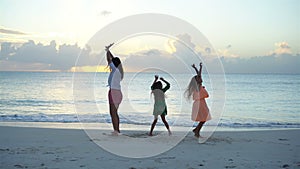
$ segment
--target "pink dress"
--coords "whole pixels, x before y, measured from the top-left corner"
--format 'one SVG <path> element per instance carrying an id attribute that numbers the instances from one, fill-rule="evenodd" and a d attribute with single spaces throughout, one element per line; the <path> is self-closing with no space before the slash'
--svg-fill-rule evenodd
<path id="1" fill-rule="evenodd" d="M 194 103 L 193 104 L 192 111 L 192 115 L 191 119 L 194 121 L 200 122 L 204 122 L 210 120 L 211 118 L 211 116 L 209 112 L 209 109 L 206 103 L 205 98 L 207 98 L 209 97 L 208 93 L 204 87 L 202 85 L 200 88 L 200 91 L 194 91 L 193 96 Z"/>

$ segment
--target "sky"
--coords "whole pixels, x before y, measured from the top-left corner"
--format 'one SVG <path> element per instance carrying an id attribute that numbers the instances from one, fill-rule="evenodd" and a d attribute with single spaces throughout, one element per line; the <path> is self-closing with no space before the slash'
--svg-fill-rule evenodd
<path id="1" fill-rule="evenodd" d="M 261 73 L 300 73 L 296 68 L 300 66 L 299 58 L 300 52 L 300 0 L 216 0 L 209 1 L 199 0 L 184 1 L 178 0 L 155 0 L 151 1 L 141 0 L 132 1 L 126 0 L 122 1 L 70 0 L 29 0 L 25 1 L 13 0 L 0 0 L 0 41 L 1 45 L 0 70 L 20 71 L 25 70 L 60 70 L 64 71 L 71 70 L 80 51 L 89 52 L 85 46 L 98 30 L 122 18 L 136 14 L 149 13 L 158 13 L 170 15 L 184 20 L 196 27 L 209 41 L 212 49 L 222 60 L 225 71 L 232 73 L 260 73 L 247 69 L 243 69 L 243 65 L 259 63 L 263 60 L 269 69 L 265 69 L 266 65 L 262 65 Z M 176 51 L 170 51 L 176 42 L 173 38 L 173 45 L 168 45 L 172 40 L 158 37 L 150 38 L 141 37 L 130 40 L 131 44 L 127 41 L 115 48 L 117 54 L 131 57 L 150 53 L 146 51 L 156 51 L 164 59 L 173 56 Z M 280 63 L 286 63 L 287 71 L 283 67 L 280 72 L 273 66 L 280 66 Z M 188 43 L 193 44 L 193 37 L 191 37 Z M 147 39 L 148 44 L 140 44 Z M 202 54 L 204 58 L 204 51 L 196 51 Z M 93 65 L 86 63 L 86 68 Z M 186 38 L 181 40 L 186 42 Z M 165 46 L 160 48 L 157 46 Z"/>

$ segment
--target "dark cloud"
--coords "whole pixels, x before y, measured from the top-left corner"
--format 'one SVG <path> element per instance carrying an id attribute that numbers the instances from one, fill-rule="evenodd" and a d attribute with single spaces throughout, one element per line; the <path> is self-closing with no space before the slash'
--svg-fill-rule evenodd
<path id="1" fill-rule="evenodd" d="M 0 61 L 6 61 L 5 64 L 10 62 L 17 66 L 26 65 L 26 70 L 29 65 L 36 65 L 47 65 L 47 69 L 53 70 L 57 70 L 66 71 L 70 69 L 74 66 L 77 58 L 80 53 L 82 57 L 86 57 L 87 58 L 85 63 L 82 63 L 82 65 L 87 65 L 95 63 L 93 59 L 89 59 L 90 55 L 90 50 L 88 47 L 83 49 L 76 44 L 70 45 L 65 44 L 58 46 L 58 49 L 56 49 L 57 45 L 55 41 L 53 41 L 48 45 L 44 45 L 40 43 L 36 44 L 31 39 L 17 48 L 11 43 L 6 42 L 1 44 Z M 38 66 L 41 68 L 46 69 L 44 66 Z M 5 69 L 2 66 L 1 70 Z"/>
<path id="2" fill-rule="evenodd" d="M 263 56 L 258 56 L 245 58 L 237 57 L 224 57 L 218 58 L 207 55 L 196 54 L 193 49 L 188 48 L 186 45 L 193 46 L 192 41 L 187 41 L 184 43 L 177 42 L 173 44 L 177 52 L 169 53 L 161 50 L 153 49 L 142 51 L 128 55 L 119 54 L 120 58 L 123 59 L 123 63 L 125 71 L 133 71 L 151 67 L 154 68 L 159 68 L 168 72 L 179 72 L 177 73 L 189 72 L 192 70 L 190 66 L 192 63 L 197 64 L 204 60 L 205 68 L 210 73 L 220 73 L 219 68 L 221 62 L 226 73 L 289 73 L 300 74 L 300 54 L 294 55 L 290 53 L 282 53 Z M 91 47 L 80 48 L 77 44 L 71 45 L 64 44 L 57 46 L 56 42 L 52 41 L 49 45 L 37 44 L 33 41 L 29 41 L 16 48 L 13 43 L 5 42 L 1 43 L 0 62 L 0 70 L 52 70 L 69 71 L 75 64 L 78 56 L 80 53 L 80 59 L 77 63 L 77 66 L 96 66 L 102 57 L 98 54 L 91 54 Z M 281 43 L 282 46 L 278 45 L 280 49 L 289 49 L 287 43 Z M 182 37 L 186 40 L 191 40 L 186 35 Z M 204 48 L 205 49 L 204 53 L 209 51 Z"/>
<path id="3" fill-rule="evenodd" d="M 278 55 L 258 56 L 255 57 L 245 58 L 230 58 L 222 57 L 221 60 L 223 64 L 225 72 L 228 73 L 270 73 L 291 74 L 299 74 L 300 72 L 300 56 L 299 54 L 295 55 L 289 54 L 282 54 Z"/>
<path id="4" fill-rule="evenodd" d="M 1 28 L 0 29 L 0 33 L 7 34 L 23 35 L 27 35 L 28 34 L 20 31 L 18 31 L 9 29 Z"/>
<path id="5" fill-rule="evenodd" d="M 206 46 L 205 51 L 206 53 L 210 54 L 211 52 L 211 48 L 207 47 Z"/>

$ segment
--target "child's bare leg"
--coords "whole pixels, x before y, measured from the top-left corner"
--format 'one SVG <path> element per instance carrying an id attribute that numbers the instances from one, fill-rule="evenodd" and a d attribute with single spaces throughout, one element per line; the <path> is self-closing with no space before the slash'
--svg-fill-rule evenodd
<path id="1" fill-rule="evenodd" d="M 199 122 L 196 128 L 193 130 L 195 138 L 196 137 L 200 137 L 200 131 L 205 122 L 204 120 L 203 122 Z"/>
<path id="2" fill-rule="evenodd" d="M 153 131 L 155 126 L 158 120 L 156 115 L 154 118 L 153 124 L 152 122 L 151 128 L 149 134 L 149 136 L 153 136 Z"/>
<path id="3" fill-rule="evenodd" d="M 170 136 L 172 134 L 170 130 L 169 125 L 165 118 L 165 115 L 161 115 L 161 118 L 169 133 Z"/>

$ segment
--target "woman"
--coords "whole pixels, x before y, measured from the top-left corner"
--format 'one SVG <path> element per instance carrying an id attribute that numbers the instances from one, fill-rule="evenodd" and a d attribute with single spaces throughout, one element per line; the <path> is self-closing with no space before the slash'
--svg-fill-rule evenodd
<path id="1" fill-rule="evenodd" d="M 108 82 L 109 90 L 108 95 L 109 105 L 109 109 L 112 122 L 114 131 L 112 133 L 113 135 L 117 135 L 120 133 L 119 124 L 118 108 L 122 100 L 122 96 L 121 87 L 120 83 L 123 78 L 124 74 L 123 69 L 121 62 L 119 58 L 113 56 L 109 49 L 113 44 L 108 45 L 110 46 L 106 46 L 106 53 L 108 65 L 109 66 L 111 71 L 109 75 Z"/>

